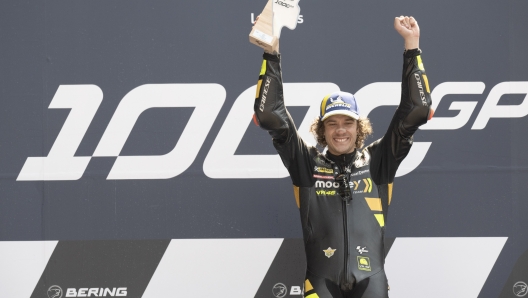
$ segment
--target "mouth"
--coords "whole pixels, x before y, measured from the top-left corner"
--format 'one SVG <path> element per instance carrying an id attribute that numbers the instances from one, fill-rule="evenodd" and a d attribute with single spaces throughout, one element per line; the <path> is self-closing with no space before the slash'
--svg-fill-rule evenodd
<path id="1" fill-rule="evenodd" d="M 343 143 L 347 142 L 350 138 L 346 137 L 347 138 L 333 138 L 333 140 L 337 143 Z"/>

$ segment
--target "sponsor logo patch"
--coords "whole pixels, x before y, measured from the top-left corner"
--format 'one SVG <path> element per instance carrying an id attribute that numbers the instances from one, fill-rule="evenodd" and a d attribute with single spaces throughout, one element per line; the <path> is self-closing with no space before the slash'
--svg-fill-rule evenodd
<path id="1" fill-rule="evenodd" d="M 353 187 L 353 193 L 355 194 L 364 193 L 368 193 L 372 192 L 372 182 L 371 178 L 367 178 L 363 179 L 352 181 L 353 185 L 350 186 Z"/>
<path id="2" fill-rule="evenodd" d="M 314 169 L 314 171 L 320 173 L 333 174 L 333 169 L 329 168 L 315 166 Z"/>
<path id="3" fill-rule="evenodd" d="M 369 252 L 368 251 L 366 247 L 357 246 L 356 248 L 357 250 L 360 254 L 365 253 Z"/>
<path id="4" fill-rule="evenodd" d="M 427 106 L 427 103 L 424 90 L 423 87 L 420 76 L 418 73 L 415 73 L 414 75 L 416 80 L 418 89 L 422 103 L 425 106 Z"/>
<path id="5" fill-rule="evenodd" d="M 361 175 L 369 172 L 371 170 L 367 169 L 366 170 L 362 170 L 355 173 L 353 173 L 350 175 L 351 177 Z"/>
<path id="6" fill-rule="evenodd" d="M 332 176 L 326 176 L 314 174 L 313 176 L 314 178 L 323 179 L 330 180 L 334 180 L 334 177 Z"/>
<path id="7" fill-rule="evenodd" d="M 351 105 L 347 103 L 345 103 L 341 101 L 341 102 L 332 103 L 328 105 L 327 104 L 326 111 L 327 111 L 333 108 L 339 108 L 339 107 L 347 109 L 351 109 Z"/>
<path id="8" fill-rule="evenodd" d="M 259 108 L 261 112 L 263 112 L 265 107 L 265 104 L 267 96 L 271 81 L 271 78 L 269 77 L 267 77 L 266 80 L 261 98 L 260 104 Z"/>
<path id="9" fill-rule="evenodd" d="M 358 256 L 357 255 L 358 268 L 359 270 L 366 271 L 371 271 L 370 259 L 368 257 Z"/>
<path id="10" fill-rule="evenodd" d="M 343 101 L 341 96 L 338 96 L 336 99 L 330 98 L 330 101 L 331 103 L 338 102 L 344 103 L 344 101 Z"/>
<path id="11" fill-rule="evenodd" d="M 326 254 L 324 255 L 329 258 L 333 256 L 335 251 L 337 250 L 335 249 L 330 248 L 332 247 L 328 247 L 328 249 L 322 251 Z"/>
<path id="12" fill-rule="evenodd" d="M 316 190 L 316 194 L 319 195 L 324 195 L 328 196 L 332 195 L 332 196 L 337 194 L 337 191 L 335 190 L 326 190 L 320 189 L 322 190 Z"/>

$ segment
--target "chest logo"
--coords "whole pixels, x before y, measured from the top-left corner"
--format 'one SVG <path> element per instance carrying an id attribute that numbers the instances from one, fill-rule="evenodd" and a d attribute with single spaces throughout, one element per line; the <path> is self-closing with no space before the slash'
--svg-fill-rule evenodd
<path id="1" fill-rule="evenodd" d="M 359 270 L 366 271 L 371 271 L 371 266 L 369 257 L 357 256 L 358 268 Z"/>
<path id="2" fill-rule="evenodd" d="M 353 185 L 350 186 L 353 187 L 353 192 L 354 194 L 361 193 L 371 193 L 372 191 L 373 182 L 372 182 L 371 178 L 364 178 L 366 179 L 361 179 L 354 181 L 352 181 Z"/>
<path id="3" fill-rule="evenodd" d="M 319 166 L 314 166 L 314 172 L 322 173 L 327 174 L 333 174 L 333 172 L 334 172 L 332 168 L 321 167 Z"/>
<path id="4" fill-rule="evenodd" d="M 366 247 L 361 248 L 361 246 L 357 246 L 356 248 L 357 250 L 360 254 L 364 253 L 368 253 L 368 251 Z"/>
<path id="5" fill-rule="evenodd" d="M 324 255 L 329 258 L 333 256 L 335 251 L 336 251 L 336 249 L 332 249 L 330 246 L 328 249 L 322 251 L 326 254 Z"/>

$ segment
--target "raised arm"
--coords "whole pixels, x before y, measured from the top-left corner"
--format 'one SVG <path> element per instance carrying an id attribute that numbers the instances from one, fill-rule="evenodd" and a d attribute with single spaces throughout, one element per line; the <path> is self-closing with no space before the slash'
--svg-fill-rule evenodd
<path id="1" fill-rule="evenodd" d="M 427 76 L 426 75 L 419 47 L 420 30 L 417 21 L 412 17 L 400 17 L 395 19 L 395 29 L 404 39 L 405 46 L 404 61 L 402 76 L 402 92 L 400 105 L 398 109 L 402 117 L 402 122 L 400 128 L 401 135 L 409 139 L 418 128 L 421 125 L 425 124 L 432 116 L 430 90 Z"/>
<path id="2" fill-rule="evenodd" d="M 286 108 L 284 101 L 280 62 L 280 56 L 265 53 L 257 85 L 256 96 L 254 107 L 255 117 L 260 127 L 266 130 L 270 134 L 273 139 L 273 144 L 280 156 L 284 165 L 287 169 L 294 185 L 299 186 L 308 186 L 312 184 L 312 172 L 314 162 L 311 156 L 315 154 L 316 148 L 306 145 L 299 135 L 292 119 Z"/>
<path id="3" fill-rule="evenodd" d="M 398 167 L 401 162 L 407 155 L 411 147 L 413 139 L 413 135 L 420 125 L 425 124 L 432 116 L 430 90 L 421 55 L 421 50 L 418 48 L 419 44 L 420 30 L 417 22 L 413 17 L 402 17 L 395 18 L 394 26 L 397 32 L 403 37 L 405 46 L 404 59 L 402 75 L 402 83 L 401 100 L 389 127 L 383 139 L 377 143 L 374 143 L 370 149 L 373 155 L 371 166 L 371 172 L 376 183 L 381 184 L 391 183 L 395 176 Z"/>
<path id="4" fill-rule="evenodd" d="M 283 93 L 283 85 L 281 74 L 280 55 L 276 55 L 265 53 L 263 56 L 263 60 L 256 91 L 256 98 L 254 104 L 255 117 L 260 127 L 268 131 L 276 143 L 284 143 L 295 128 L 285 107 Z"/>

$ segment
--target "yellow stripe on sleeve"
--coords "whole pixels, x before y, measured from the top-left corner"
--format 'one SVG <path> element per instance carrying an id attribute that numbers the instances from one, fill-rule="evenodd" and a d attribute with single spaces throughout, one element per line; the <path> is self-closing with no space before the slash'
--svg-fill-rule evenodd
<path id="1" fill-rule="evenodd" d="M 262 63 L 260 74 L 260 75 L 264 75 L 266 72 L 266 62 L 268 62 L 264 59 Z"/>
<path id="2" fill-rule="evenodd" d="M 319 298 L 319 297 L 317 293 L 313 293 L 307 296 L 305 297 L 308 298 Z"/>
<path id="3" fill-rule="evenodd" d="M 389 183 L 391 184 L 388 184 L 388 204 L 390 205 L 392 197 L 393 183 Z"/>
<path id="4" fill-rule="evenodd" d="M 418 66 L 420 70 L 425 71 L 423 63 L 420 55 L 418 55 L 417 58 Z"/>
<path id="5" fill-rule="evenodd" d="M 425 82 L 426 89 L 429 94 L 430 92 L 430 90 L 427 76 L 425 75 L 427 74 L 422 74 L 424 82 Z"/>
<path id="6" fill-rule="evenodd" d="M 294 194 L 297 206 L 298 206 L 299 209 L 300 207 L 299 191 L 299 187 L 294 185 L 293 187 L 294 189 Z"/>
<path id="7" fill-rule="evenodd" d="M 260 97 L 259 96 L 261 86 L 262 82 L 262 79 L 258 80 L 256 91 L 255 99 L 256 98 Z"/>

